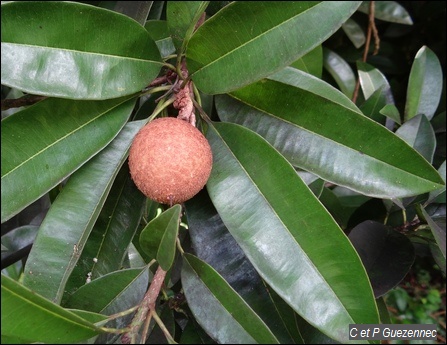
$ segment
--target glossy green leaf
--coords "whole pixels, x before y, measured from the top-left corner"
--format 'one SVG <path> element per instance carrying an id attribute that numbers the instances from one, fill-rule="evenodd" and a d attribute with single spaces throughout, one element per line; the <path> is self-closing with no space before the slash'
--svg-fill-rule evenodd
<path id="1" fill-rule="evenodd" d="M 156 218 L 150 221 L 146 226 L 141 233 L 139 242 L 142 249 L 145 253 L 151 257 L 156 258 L 162 268 L 166 271 L 170 268 L 173 262 L 176 248 L 176 242 L 179 226 L 179 222 L 181 210 L 181 206 L 177 204 L 165 211 Z"/>
<path id="2" fill-rule="evenodd" d="M 430 192 L 429 197 L 427 201 L 427 203 L 434 202 L 442 203 L 446 204 L 446 188 L 445 186 L 437 190 Z M 441 177 L 443 178 L 444 182 L 446 182 L 446 161 L 444 161 L 439 168 L 438 171 Z"/>
<path id="3" fill-rule="evenodd" d="M 164 58 L 174 53 L 175 53 L 176 49 L 170 36 L 168 26 L 166 21 L 162 20 L 148 20 L 144 26 L 149 33 L 151 37 L 156 43 L 162 57 Z"/>
<path id="4" fill-rule="evenodd" d="M 56 1 L 52 2 L 9 2 L 2 5 L 1 78 L 3 84 L 34 94 L 73 99 L 103 99 L 114 98 L 138 92 L 149 84 L 158 74 L 162 66 L 160 55 L 156 45 L 142 26 L 128 17 L 115 12 L 80 3 Z"/>
<path id="5" fill-rule="evenodd" d="M 221 120 L 238 123 L 259 133 L 287 158 L 293 165 L 313 173 L 323 179 L 348 188 L 366 195 L 382 198 L 393 198 L 417 195 L 442 187 L 444 182 L 432 166 L 402 140 L 382 126 L 365 117 L 350 100 L 325 82 L 292 68 L 288 68 L 268 78 L 231 93 L 232 100 L 229 96 L 216 96 L 216 106 Z"/>
<path id="6" fill-rule="evenodd" d="M 446 235 L 445 216 L 440 222 L 436 222 L 427 212 L 424 208 L 421 208 L 424 217 L 430 227 L 431 230 L 438 246 L 442 253 L 445 262 L 446 258 Z"/>
<path id="7" fill-rule="evenodd" d="M 387 93 L 389 101 L 388 103 L 393 103 L 393 98 L 391 92 L 390 86 L 384 74 L 377 69 L 370 65 L 366 63 L 361 61 L 357 61 L 357 65 L 360 83 L 365 99 L 367 99 L 373 95 L 376 91 L 382 88 Z"/>
<path id="8" fill-rule="evenodd" d="M 352 98 L 356 83 L 356 78 L 352 69 L 349 65 L 344 59 L 334 52 L 327 48 L 323 48 L 323 65 L 324 67 L 334 79 L 340 89 L 348 98 Z"/>
<path id="9" fill-rule="evenodd" d="M 436 147 L 436 139 L 434 131 L 430 123 L 425 115 L 421 114 L 412 118 L 406 122 L 396 131 L 396 135 L 397 135 L 405 141 L 423 156 L 428 162 L 432 162 Z"/>
<path id="10" fill-rule="evenodd" d="M 253 311 L 246 303 L 214 269 L 203 261 L 190 254 L 185 254 L 182 267 L 182 284 L 188 304 L 196 319 L 207 332 L 209 334 L 220 343 L 230 343 L 234 344 L 255 343 L 276 344 L 278 341 L 261 319 Z"/>
<path id="11" fill-rule="evenodd" d="M 370 199 L 369 197 L 361 194 L 350 189 L 344 187 L 338 186 L 333 187 L 331 190 L 337 197 L 342 205 L 348 207 L 352 208 L 356 208 L 360 206 Z"/>
<path id="12" fill-rule="evenodd" d="M 376 299 L 376 301 L 378 306 L 380 317 L 381 323 L 384 324 L 392 324 L 392 320 L 391 320 L 387 305 L 386 304 L 383 297 Z"/>
<path id="13" fill-rule="evenodd" d="M 319 330 L 311 325 L 298 315 L 296 320 L 298 328 L 299 326 L 300 333 L 303 339 L 305 344 L 341 344 L 335 340 L 330 338 Z"/>
<path id="14" fill-rule="evenodd" d="M 86 243 L 77 264 L 73 270 L 66 284 L 64 298 L 68 297 L 80 287 L 85 284 L 87 278 L 93 280 L 101 276 L 119 269 L 126 267 L 125 262 L 127 259 L 129 247 L 139 225 L 145 205 L 146 198 L 136 187 L 131 179 L 129 172 L 128 164 L 124 164 L 121 168 L 116 178 Z M 137 267 L 143 266 L 143 263 Z M 65 303 L 63 298 L 62 304 Z"/>
<path id="15" fill-rule="evenodd" d="M 89 283 L 84 285 L 73 294 L 70 297 L 64 305 L 65 307 L 86 310 L 99 313 L 104 311 L 111 303 L 119 297 L 123 290 L 130 287 L 135 281 L 143 278 L 147 280 L 147 268 L 139 269 L 129 269 L 121 270 L 107 274 L 103 276 L 93 280 Z"/>
<path id="16" fill-rule="evenodd" d="M 154 1 L 152 5 L 147 19 L 150 20 L 160 20 L 163 14 L 163 10 L 165 6 L 165 2 L 163 1 Z"/>
<path id="17" fill-rule="evenodd" d="M 405 109 L 405 119 L 407 120 L 419 114 L 423 114 L 430 120 L 433 116 L 437 108 L 441 98 L 443 83 L 442 77 L 443 73 L 439 60 L 434 52 L 424 45 L 417 53 L 411 69 L 408 85 Z"/>
<path id="18" fill-rule="evenodd" d="M 223 221 L 250 261 L 267 284 L 298 313 L 313 325 L 329 336 L 341 342 L 348 342 L 347 326 L 351 323 L 375 323 L 378 319 L 377 310 L 366 273 L 355 250 L 337 224 L 299 177 L 293 168 L 270 144 L 257 134 L 241 126 L 227 123 L 216 123 L 208 129 L 207 137 L 213 150 L 213 168 L 207 187 L 212 201 Z M 314 241 L 323 237 L 325 241 Z"/>
<path id="19" fill-rule="evenodd" d="M 144 26 L 145 28 L 148 32 L 151 38 L 155 41 L 161 40 L 170 37 L 170 35 L 168 25 L 166 20 L 147 20 Z"/>
<path id="20" fill-rule="evenodd" d="M 201 190 L 196 196 L 185 203 L 186 212 L 191 240 L 195 255 L 215 269 L 266 324 L 281 343 L 302 343 L 301 337 L 295 337 L 297 332 L 296 325 L 294 330 L 294 311 L 279 298 L 275 298 L 274 290 L 268 288 L 263 281 L 223 223 L 205 190 Z M 283 317 L 282 313 L 292 313 L 292 319 Z"/>
<path id="21" fill-rule="evenodd" d="M 153 1 L 135 1 L 131 2 L 123 1 L 111 1 L 115 4 L 112 9 L 117 12 L 125 15 L 137 21 L 140 25 L 144 25 L 149 13 L 153 3 Z"/>
<path id="22" fill-rule="evenodd" d="M 436 243 L 430 242 L 429 245 L 430 251 L 436 263 L 439 267 L 442 273 L 443 271 L 445 276 L 447 272 L 446 263 L 446 258 L 439 247 Z"/>
<path id="23" fill-rule="evenodd" d="M 385 21 L 391 22 L 408 25 L 412 25 L 413 23 L 410 15 L 402 5 L 395 1 L 375 1 L 374 3 L 375 9 L 374 14 L 375 18 Z M 361 6 L 358 9 L 359 11 L 364 13 L 369 14 L 370 1 L 363 1 Z"/>
<path id="24" fill-rule="evenodd" d="M 123 265 L 124 258 L 127 254 L 127 250 L 140 223 L 141 217 L 143 213 L 146 198 L 137 188 L 131 178 L 129 173 L 128 164 L 124 165 L 111 190 L 98 218 L 93 230 L 98 232 L 97 236 L 101 238 L 100 245 L 96 248 L 95 255 L 96 260 L 91 268 L 92 278 L 96 278 L 113 271 L 120 269 Z"/>
<path id="25" fill-rule="evenodd" d="M 379 112 L 383 115 L 390 119 L 398 124 L 401 124 L 401 117 L 398 108 L 393 104 L 386 104 Z"/>
<path id="26" fill-rule="evenodd" d="M 386 117 L 382 115 L 380 111 L 386 106 L 387 102 L 387 95 L 386 86 L 383 86 L 377 90 L 363 103 L 359 107 L 363 114 L 370 118 L 376 122 L 385 125 Z"/>
<path id="27" fill-rule="evenodd" d="M 380 297 L 398 285 L 401 281 L 408 273 L 415 259 L 415 254 L 413 245 L 407 237 L 391 228 L 377 222 L 371 221 L 365 221 L 358 225 L 350 231 L 349 238 L 359 254 L 368 273 L 374 292 L 376 298 Z"/>
<path id="28" fill-rule="evenodd" d="M 161 239 L 159 247 L 157 253 L 157 260 L 159 264 L 163 270 L 168 271 L 171 267 L 174 261 L 176 250 L 176 240 L 178 235 L 180 215 L 181 213 L 181 205 L 178 204 L 173 206 L 173 207 L 166 211 L 171 217 L 167 225 L 164 233 Z"/>
<path id="29" fill-rule="evenodd" d="M 320 196 L 319 197 L 320 202 L 322 203 L 336 221 L 339 226 L 343 229 L 347 228 L 349 218 L 353 211 L 353 209 L 345 206 L 341 203 L 337 196 L 329 189 L 325 187 L 323 188 Z"/>
<path id="30" fill-rule="evenodd" d="M 100 327 L 105 325 L 108 321 L 108 317 L 105 315 L 100 314 L 86 311 L 84 310 L 70 309 L 66 309 L 68 310 L 74 314 L 90 322 L 95 324 L 95 326 Z"/>
<path id="31" fill-rule="evenodd" d="M 323 192 L 325 183 L 325 181 L 312 174 L 308 173 L 316 178 L 315 180 L 310 183 L 307 183 L 305 179 L 301 176 L 303 176 L 303 173 L 307 173 L 308 172 L 303 171 L 302 172 L 298 172 L 298 175 L 302 178 L 303 182 L 304 182 L 308 185 L 309 189 L 313 192 L 316 197 L 319 198 Z"/>
<path id="32" fill-rule="evenodd" d="M 365 44 L 366 38 L 363 30 L 357 22 L 350 18 L 346 21 L 346 22 L 342 24 L 342 28 L 345 33 L 357 49 L 361 47 Z"/>
<path id="33" fill-rule="evenodd" d="M 104 101 L 78 101 L 58 99 L 46 99 L 2 121 L 1 132 L 1 144 L 3 153 L 1 159 L 1 195 L 2 199 L 1 214 L 2 223 L 13 216 L 54 187 L 107 145 L 117 134 L 127 121 L 135 103 L 133 99 L 127 97 Z"/>
<path id="34" fill-rule="evenodd" d="M 280 6 L 274 2 L 262 2 L 254 3 L 241 1 L 231 3 L 208 20 L 195 32 L 188 45 L 186 53 L 187 64 L 191 75 L 198 88 L 202 91 L 210 94 L 225 93 L 254 82 L 290 64 L 323 42 L 337 30 L 346 19 L 350 17 L 361 3 L 353 1 L 325 2 L 281 2 Z"/>
<path id="35" fill-rule="evenodd" d="M 147 291 L 152 274 L 149 270 L 145 269 L 144 272 L 133 280 L 126 286 L 122 285 L 123 287 L 120 293 L 116 294 L 109 302 L 101 312 L 102 314 L 109 315 L 116 314 L 138 305 L 141 303 Z M 108 323 L 106 327 L 117 328 L 124 328 L 128 327 L 132 320 L 133 314 L 128 315 L 114 320 Z M 108 344 L 116 342 L 118 335 L 111 333 L 105 333 L 100 335 L 96 341 L 97 344 Z M 106 284 L 101 287 L 106 290 Z M 137 269 L 141 271 L 141 265 Z M 120 273 L 116 273 L 118 278 Z M 98 285 L 98 292 L 100 290 Z"/>
<path id="36" fill-rule="evenodd" d="M 217 344 L 196 322 L 192 319 L 187 321 L 188 322 L 182 332 L 180 340 L 180 344 Z"/>
<path id="37" fill-rule="evenodd" d="M 2 341 L 4 337 L 10 337 L 21 343 L 33 343 L 35 342 L 60 344 L 75 343 L 92 337 L 102 332 L 96 326 L 71 312 L 51 302 L 2 274 L 1 279 L 2 292 L 1 295 L 1 325 Z"/>
<path id="38" fill-rule="evenodd" d="M 167 5 L 166 13 L 169 30 L 174 44 L 177 49 L 181 48 L 183 43 L 184 39 L 188 40 L 191 37 L 185 37 L 192 34 L 191 26 L 195 26 L 198 20 L 206 8 L 209 2 L 207 1 L 168 1 L 166 7 Z"/>
<path id="39" fill-rule="evenodd" d="M 321 45 L 320 45 L 315 48 L 297 60 L 293 62 L 290 66 L 296 68 L 305 72 L 313 75 L 321 79 L 322 74 L 323 64 L 323 49 Z"/>
<path id="40" fill-rule="evenodd" d="M 128 123 L 115 139 L 107 147 L 75 173 L 70 178 L 50 209 L 42 224 L 27 261 L 24 272 L 24 285 L 45 297 L 55 302 L 60 303 L 66 283 L 78 260 L 101 209 L 115 177 L 126 158 L 131 143 L 138 130 L 144 125 L 144 121 Z"/>
<path id="41" fill-rule="evenodd" d="M 2 234 L 1 240 L 2 250 L 2 264 L 3 266 L 3 261 L 8 255 L 13 253 L 28 246 L 32 245 L 37 233 L 39 226 L 35 225 L 25 225 L 16 228 L 6 233 Z"/>
<path id="42" fill-rule="evenodd" d="M 298 325 L 297 320 L 299 316 L 274 290 L 270 289 L 269 290 L 270 297 L 278 313 L 281 317 L 281 319 L 285 326 L 289 335 L 293 340 L 293 344 L 303 344 L 305 343 Z M 272 329 L 275 331 L 277 327 Z M 267 284 L 265 288 L 268 288 Z"/>

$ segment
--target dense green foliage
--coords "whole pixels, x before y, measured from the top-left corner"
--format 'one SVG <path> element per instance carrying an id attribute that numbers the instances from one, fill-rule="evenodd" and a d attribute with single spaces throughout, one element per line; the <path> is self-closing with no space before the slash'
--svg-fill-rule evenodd
<path id="1" fill-rule="evenodd" d="M 438 341 L 445 339 L 445 276 L 446 270 L 445 201 L 445 2 L 344 1 L 312 2 L 141 1 L 127 2 L 2 2 L 1 78 L 2 82 L 1 172 L 2 268 L 2 342 L 89 343 L 141 342 L 156 343 L 348 343 L 348 324 L 405 323 L 438 323 Z M 213 149 L 213 168 L 205 189 L 182 205 L 160 205 L 144 197 L 131 180 L 127 159 L 133 138 L 147 122 L 162 116 L 177 116 L 197 125 Z"/>

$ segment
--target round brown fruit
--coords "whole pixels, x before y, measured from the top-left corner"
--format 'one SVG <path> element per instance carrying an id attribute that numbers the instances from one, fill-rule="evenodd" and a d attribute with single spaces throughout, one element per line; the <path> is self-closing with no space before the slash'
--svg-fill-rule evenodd
<path id="1" fill-rule="evenodd" d="M 153 120 L 138 132 L 130 148 L 129 157 L 129 165 L 131 177 L 139 190 L 149 198 L 163 204 L 173 205 L 188 200 L 198 193 L 205 185 L 210 175 L 212 166 L 212 153 L 209 143 L 199 130 L 187 122 L 173 117 L 166 117 Z"/>

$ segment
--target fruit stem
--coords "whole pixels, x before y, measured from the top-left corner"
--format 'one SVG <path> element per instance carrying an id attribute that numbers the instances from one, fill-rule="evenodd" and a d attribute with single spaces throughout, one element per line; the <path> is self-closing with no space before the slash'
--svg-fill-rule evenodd
<path id="1" fill-rule="evenodd" d="M 212 122 L 211 121 L 211 119 L 209 117 L 200 105 L 195 99 L 193 99 L 193 103 L 196 108 L 199 112 L 202 118 L 208 123 Z"/>
<path id="2" fill-rule="evenodd" d="M 175 98 L 171 98 L 167 100 L 162 99 L 157 105 L 152 114 L 148 118 L 148 122 L 152 121 L 160 112 L 171 104 L 175 101 Z"/>
<path id="3" fill-rule="evenodd" d="M 143 94 L 152 94 L 158 92 L 164 91 L 168 91 L 173 87 L 170 85 L 166 85 L 168 86 L 161 86 L 152 88 Z"/>
<path id="4" fill-rule="evenodd" d="M 196 99 L 198 104 L 201 106 L 202 106 L 202 103 L 200 94 L 197 88 L 194 83 L 191 83 L 192 85 L 195 98 Z"/>

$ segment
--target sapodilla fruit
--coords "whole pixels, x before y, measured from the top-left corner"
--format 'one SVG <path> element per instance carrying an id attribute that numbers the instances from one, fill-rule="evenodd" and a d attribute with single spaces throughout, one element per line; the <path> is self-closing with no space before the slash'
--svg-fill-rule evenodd
<path id="1" fill-rule="evenodd" d="M 188 200 L 198 193 L 205 185 L 210 175 L 212 166 L 212 152 L 208 141 L 197 128 L 185 121 L 174 117 L 166 117 L 153 120 L 138 132 L 130 148 L 129 157 L 129 165 L 131 177 L 139 190 L 149 198 L 163 204 L 174 205 Z"/>

